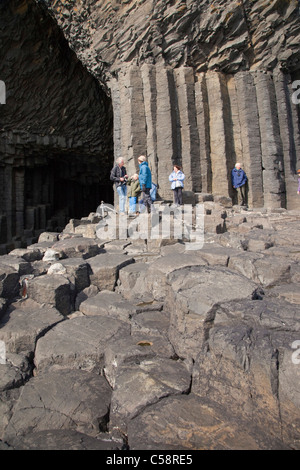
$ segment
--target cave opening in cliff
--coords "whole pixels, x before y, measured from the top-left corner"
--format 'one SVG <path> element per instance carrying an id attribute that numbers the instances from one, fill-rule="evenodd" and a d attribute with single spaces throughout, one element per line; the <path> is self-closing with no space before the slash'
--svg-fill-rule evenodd
<path id="1" fill-rule="evenodd" d="M 6 87 L 6 104 L 1 106 L 0 129 L 0 251 L 4 252 L 7 246 L 22 246 L 35 241 L 42 230 L 62 230 L 70 219 L 86 217 L 96 210 L 101 201 L 113 204 L 114 192 L 109 176 L 113 163 L 113 120 L 112 101 L 97 79 L 89 72 L 70 47 L 58 25 L 41 3 L 30 0 L 18 1 L 0 2 L 0 29 L 2 45 L 0 51 L 0 76 Z"/>

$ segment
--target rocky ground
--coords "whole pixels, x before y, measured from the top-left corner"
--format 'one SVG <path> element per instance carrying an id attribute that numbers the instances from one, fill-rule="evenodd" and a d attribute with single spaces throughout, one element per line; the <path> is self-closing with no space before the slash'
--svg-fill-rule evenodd
<path id="1" fill-rule="evenodd" d="M 99 240 L 96 233 L 100 218 L 96 213 L 80 220 L 71 220 L 62 233 L 42 233 L 36 243 L 24 249 L 16 249 L 0 258 L 0 338 L 7 354 L 0 367 L 0 449 L 129 449 L 133 450 L 264 449 L 300 449 L 300 423 L 299 362 L 300 327 L 297 317 L 300 313 L 300 213 L 283 210 L 245 210 L 222 201 L 206 201 L 205 206 L 205 244 L 198 247 L 187 240 L 169 239 L 144 240 L 132 239 Z"/>

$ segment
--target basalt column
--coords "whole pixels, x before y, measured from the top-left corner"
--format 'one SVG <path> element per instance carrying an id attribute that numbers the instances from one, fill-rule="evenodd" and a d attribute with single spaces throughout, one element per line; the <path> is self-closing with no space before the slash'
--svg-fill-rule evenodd
<path id="1" fill-rule="evenodd" d="M 114 112 L 114 135 L 115 157 L 124 156 L 130 173 L 137 170 L 137 159 L 140 154 L 147 154 L 154 182 L 158 183 L 160 197 L 164 200 L 173 200 L 168 177 L 175 163 L 182 164 L 185 175 L 185 191 L 197 193 L 208 193 L 232 198 L 234 204 L 239 202 L 237 192 L 232 188 L 231 172 L 236 162 L 240 162 L 248 175 L 248 207 L 293 208 L 297 205 L 295 171 L 299 161 L 299 120 L 297 106 L 292 103 L 292 78 L 282 72 L 266 73 L 258 71 L 246 71 L 228 75 L 213 71 L 196 74 L 190 66 L 174 69 L 160 65 L 145 65 L 130 67 L 120 74 L 111 87 Z"/>
<path id="2" fill-rule="evenodd" d="M 259 119 L 261 138 L 262 160 L 262 169 L 264 193 L 264 202 L 266 206 L 272 208 L 285 207 L 286 203 L 285 198 L 284 166 L 283 159 L 283 149 L 278 116 L 278 111 L 274 84 L 271 75 L 259 72 L 255 76 L 255 81 L 257 96 Z"/>

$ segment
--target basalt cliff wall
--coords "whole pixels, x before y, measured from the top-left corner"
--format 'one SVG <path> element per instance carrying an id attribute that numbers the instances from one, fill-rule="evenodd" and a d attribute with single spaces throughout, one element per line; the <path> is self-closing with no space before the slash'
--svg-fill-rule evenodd
<path id="1" fill-rule="evenodd" d="M 292 85 L 299 77 L 300 66 L 299 39 L 299 3 L 292 0 L 268 1 L 264 0 L 224 1 L 193 0 L 149 1 L 44 1 L 78 57 L 111 94 L 114 112 L 114 157 L 122 156 L 127 160 L 130 171 L 136 170 L 138 153 L 146 153 L 163 198 L 171 198 L 167 175 L 175 162 L 182 163 L 186 176 L 186 189 L 195 192 L 209 192 L 235 197 L 230 183 L 230 170 L 236 161 L 241 161 L 249 177 L 249 206 L 287 207 L 292 208 L 296 206 L 294 175 L 300 156 L 299 114 Z"/>

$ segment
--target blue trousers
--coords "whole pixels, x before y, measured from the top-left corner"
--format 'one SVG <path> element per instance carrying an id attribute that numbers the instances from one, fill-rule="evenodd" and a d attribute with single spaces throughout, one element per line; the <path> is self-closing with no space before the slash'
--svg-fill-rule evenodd
<path id="1" fill-rule="evenodd" d="M 131 214 L 136 212 L 136 209 L 137 197 L 129 197 L 129 213 L 131 213 Z"/>
<path id="2" fill-rule="evenodd" d="M 119 196 L 119 211 L 124 213 L 125 211 L 126 200 L 127 192 L 127 187 L 126 185 L 122 185 L 117 187 L 117 192 Z"/>

